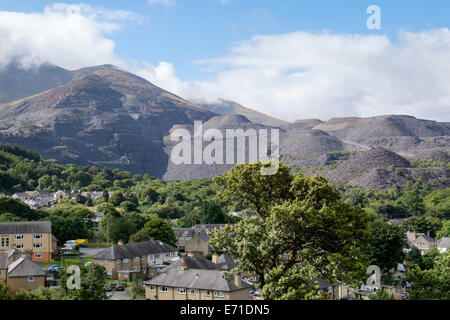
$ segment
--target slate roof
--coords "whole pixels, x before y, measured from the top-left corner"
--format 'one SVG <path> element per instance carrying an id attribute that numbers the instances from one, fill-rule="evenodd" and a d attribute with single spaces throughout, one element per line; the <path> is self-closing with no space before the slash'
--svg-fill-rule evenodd
<path id="1" fill-rule="evenodd" d="M 39 222 L 16 222 L 0 223 L 0 234 L 22 234 L 43 233 L 51 233 L 51 221 L 41 221 Z"/>
<path id="2" fill-rule="evenodd" d="M 177 239 L 179 239 L 181 237 L 194 237 L 195 234 L 199 234 L 201 240 L 209 242 L 209 237 L 207 234 L 207 230 L 199 228 L 198 229 L 188 228 L 173 228 L 173 230 Z"/>
<path id="3" fill-rule="evenodd" d="M 206 259 L 202 257 L 198 256 L 192 257 L 186 256 L 174 262 L 162 270 L 164 272 L 173 269 L 179 269 L 181 264 L 181 263 L 185 263 L 188 269 L 207 270 L 217 270 L 219 266 Z"/>
<path id="4" fill-rule="evenodd" d="M 218 264 L 221 270 L 230 270 L 236 267 L 237 265 L 234 260 L 231 256 L 226 254 L 222 254 L 218 259 Z"/>
<path id="5" fill-rule="evenodd" d="M 147 241 L 149 242 L 134 243 L 130 243 L 122 245 L 114 245 L 100 252 L 92 257 L 94 259 L 104 259 L 113 260 L 127 258 L 132 258 L 145 256 L 151 254 L 165 253 L 169 252 L 173 252 L 177 251 L 177 249 L 161 241 Z"/>
<path id="6" fill-rule="evenodd" d="M 407 232 L 406 235 L 409 242 L 412 242 L 419 237 L 422 236 L 426 241 L 431 242 L 435 242 L 436 240 L 426 234 L 422 233 L 417 233 L 417 237 L 415 239 L 414 234 L 414 232 Z"/>
<path id="7" fill-rule="evenodd" d="M 41 266 L 30 259 L 26 257 L 21 257 L 21 258 L 17 260 L 8 266 L 8 277 L 15 277 L 36 276 L 43 276 L 45 275 L 45 271 Z"/>
<path id="8" fill-rule="evenodd" d="M 445 238 L 438 239 L 437 242 L 437 247 L 442 248 L 448 248 L 446 249 L 450 248 L 450 237 L 443 237 Z"/>
<path id="9" fill-rule="evenodd" d="M 144 282 L 147 285 L 164 286 L 168 287 L 183 288 L 217 291 L 229 292 L 243 289 L 244 288 L 250 288 L 250 285 L 243 281 L 241 281 L 241 287 L 236 287 L 232 278 L 228 279 L 224 279 L 225 271 L 217 270 L 208 270 L 188 269 L 184 271 L 177 269 L 172 269 L 148 281 Z"/>

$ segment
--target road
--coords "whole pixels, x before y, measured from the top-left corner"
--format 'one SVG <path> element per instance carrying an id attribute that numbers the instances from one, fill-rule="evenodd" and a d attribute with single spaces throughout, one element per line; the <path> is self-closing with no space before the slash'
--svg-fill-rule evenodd
<path id="1" fill-rule="evenodd" d="M 116 291 L 114 290 L 110 292 L 107 292 L 107 293 L 109 300 L 132 300 L 132 295 L 131 297 L 130 292 L 131 288 L 128 287 L 124 290 L 126 291 Z"/>

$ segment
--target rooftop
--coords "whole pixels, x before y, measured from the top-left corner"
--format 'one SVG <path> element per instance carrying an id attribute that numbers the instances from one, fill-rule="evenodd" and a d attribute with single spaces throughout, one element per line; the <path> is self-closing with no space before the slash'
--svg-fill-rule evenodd
<path id="1" fill-rule="evenodd" d="M 21 234 L 42 233 L 51 233 L 52 226 L 50 221 L 41 221 L 39 222 L 14 222 L 0 223 L 0 234 Z"/>
<path id="2" fill-rule="evenodd" d="M 93 259 L 104 259 L 113 260 L 127 258 L 132 258 L 145 256 L 149 254 L 165 253 L 170 252 L 176 252 L 177 249 L 161 241 L 147 241 L 149 242 L 131 243 L 120 245 L 114 245 L 104 250 L 93 256 Z"/>

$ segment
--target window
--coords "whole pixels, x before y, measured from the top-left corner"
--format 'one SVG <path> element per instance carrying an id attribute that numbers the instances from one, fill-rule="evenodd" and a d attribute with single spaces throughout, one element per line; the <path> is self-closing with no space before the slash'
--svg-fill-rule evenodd
<path id="1" fill-rule="evenodd" d="M 140 262 L 140 257 L 135 257 L 135 262 Z"/>
<path id="2" fill-rule="evenodd" d="M 163 286 L 160 287 L 160 292 L 168 292 L 168 288 Z"/>
<path id="3" fill-rule="evenodd" d="M 109 260 L 105 260 L 104 263 L 106 265 L 108 265 Z"/>
<path id="4" fill-rule="evenodd" d="M 195 294 L 195 289 L 190 289 L 190 294 L 193 295 Z"/>
<path id="5" fill-rule="evenodd" d="M 145 262 L 145 256 L 144 256 L 141 258 L 142 262 Z"/>
<path id="6" fill-rule="evenodd" d="M 21 244 L 16 244 L 16 248 L 21 249 L 24 247 L 23 243 Z"/>
<path id="7" fill-rule="evenodd" d="M 42 243 L 33 243 L 33 247 L 36 248 L 42 248 Z"/>
<path id="8" fill-rule="evenodd" d="M 146 272 L 146 267 L 144 266 L 142 266 L 141 269 L 142 272 Z"/>
<path id="9" fill-rule="evenodd" d="M 120 265 L 121 264 L 121 260 L 119 259 L 117 259 L 117 265 Z"/>
<path id="10" fill-rule="evenodd" d="M 177 256 L 177 252 L 172 252 L 172 256 L 175 256 L 173 257 Z"/>
<path id="11" fill-rule="evenodd" d="M 210 291 L 208 290 L 206 290 L 204 294 L 205 297 L 209 297 L 210 295 Z"/>
<path id="12" fill-rule="evenodd" d="M 124 260 L 123 258 L 123 263 L 125 264 L 129 262 L 129 259 L 125 258 Z"/>
<path id="13" fill-rule="evenodd" d="M 156 259 L 160 259 L 161 258 L 161 254 L 157 254 L 155 255 Z"/>
<path id="14" fill-rule="evenodd" d="M 34 234 L 33 237 L 33 239 L 42 239 L 42 234 Z"/>
<path id="15" fill-rule="evenodd" d="M 149 290 L 151 291 L 155 291 L 156 290 L 155 286 L 151 285 L 153 286 L 150 286 Z"/>
<path id="16" fill-rule="evenodd" d="M 110 270 L 111 271 L 107 271 L 107 275 L 110 276 L 112 276 L 112 271 Z"/>
<path id="17" fill-rule="evenodd" d="M 185 237 L 186 241 L 191 241 L 192 239 L 192 237 L 186 237 L 186 239 Z"/>
<path id="18" fill-rule="evenodd" d="M 186 292 L 186 288 L 177 288 L 177 293 L 180 294 L 184 294 L 185 296 Z"/>
<path id="19" fill-rule="evenodd" d="M 23 240 L 24 239 L 24 235 L 22 234 L 16 234 L 15 236 L 15 240 Z"/>
<path id="20" fill-rule="evenodd" d="M 2 270 L 0 270 L 0 278 L 2 275 Z"/>
<path id="21" fill-rule="evenodd" d="M 34 282 L 34 276 L 28 276 L 28 282 Z"/>
<path id="22" fill-rule="evenodd" d="M 167 257 L 170 257 L 172 255 L 169 253 L 165 253 L 166 258 Z"/>
<path id="23" fill-rule="evenodd" d="M 224 296 L 224 292 L 220 291 L 214 291 L 214 297 L 219 298 L 223 298 Z"/>
<path id="24" fill-rule="evenodd" d="M 3 237 L 5 238 L 1 238 L 1 246 L 4 247 L 9 247 L 9 237 Z"/>
<path id="25" fill-rule="evenodd" d="M 34 256 L 36 259 L 40 259 L 43 258 L 43 254 L 41 253 L 35 253 Z"/>

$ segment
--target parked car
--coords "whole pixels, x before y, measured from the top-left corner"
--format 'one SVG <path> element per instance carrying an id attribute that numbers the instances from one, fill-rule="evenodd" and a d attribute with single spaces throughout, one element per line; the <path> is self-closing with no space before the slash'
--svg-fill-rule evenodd
<path id="1" fill-rule="evenodd" d="M 61 270 L 61 266 L 57 265 L 52 265 L 48 267 L 48 271 L 55 272 L 60 272 Z"/>
<path id="2" fill-rule="evenodd" d="M 108 292 L 112 291 L 112 286 L 109 284 L 105 284 L 105 290 Z"/>
<path id="3" fill-rule="evenodd" d="M 125 291 L 125 289 L 126 285 L 123 283 L 117 283 L 115 288 L 117 292 L 118 291 Z"/>

